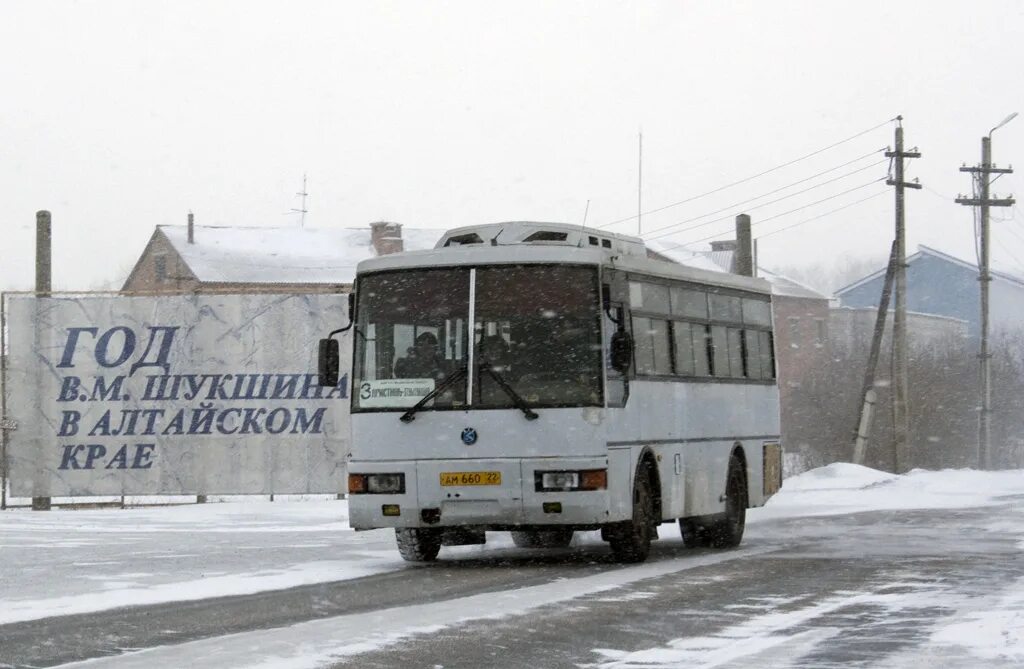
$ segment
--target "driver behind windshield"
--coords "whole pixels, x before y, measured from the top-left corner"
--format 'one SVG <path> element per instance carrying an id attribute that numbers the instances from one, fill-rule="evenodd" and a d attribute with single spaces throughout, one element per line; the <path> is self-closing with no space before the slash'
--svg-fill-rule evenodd
<path id="1" fill-rule="evenodd" d="M 438 341 L 435 335 L 429 332 L 423 332 L 416 338 L 414 347 L 410 348 L 406 357 L 400 359 L 396 362 L 394 371 L 395 377 L 400 379 L 427 378 L 440 379 L 446 375 L 446 364 L 439 354 L 438 349 Z"/>

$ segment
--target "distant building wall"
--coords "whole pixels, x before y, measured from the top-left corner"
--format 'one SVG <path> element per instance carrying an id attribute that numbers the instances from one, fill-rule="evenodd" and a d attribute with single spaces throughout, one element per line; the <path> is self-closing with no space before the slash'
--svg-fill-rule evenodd
<path id="1" fill-rule="evenodd" d="M 969 338 L 975 339 L 980 335 L 979 323 L 980 319 L 978 276 L 976 271 L 927 254 L 923 254 L 911 262 L 906 270 L 907 286 L 907 296 L 906 303 L 908 311 L 952 317 L 967 322 Z M 878 307 L 885 276 L 878 276 L 839 295 L 843 307 Z"/>
<path id="2" fill-rule="evenodd" d="M 907 316 L 908 346 L 913 350 L 924 350 L 946 347 L 957 349 L 966 349 L 969 341 L 969 325 L 966 320 L 937 315 L 909 312 Z M 842 347 L 848 350 L 868 350 L 873 336 L 877 315 L 877 308 L 871 307 L 860 308 L 840 307 L 829 310 L 829 326 L 833 346 Z M 891 341 L 892 321 L 892 311 L 887 318 L 883 333 L 882 350 L 889 350 Z"/>
<path id="3" fill-rule="evenodd" d="M 778 384 L 780 400 L 780 422 L 783 445 L 791 460 L 804 462 L 820 436 L 813 425 L 816 408 L 803 400 L 802 388 L 815 369 L 821 368 L 827 361 L 829 354 L 828 331 L 828 300 L 774 295 L 773 300 L 773 315 Z M 802 470 L 802 466 L 796 466 L 795 470 Z"/>

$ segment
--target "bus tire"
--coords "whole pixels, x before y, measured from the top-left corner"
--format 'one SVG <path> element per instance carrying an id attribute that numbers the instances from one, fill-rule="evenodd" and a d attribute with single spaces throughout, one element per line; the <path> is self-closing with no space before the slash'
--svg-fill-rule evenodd
<path id="1" fill-rule="evenodd" d="M 431 528 L 396 528 L 396 543 L 401 556 L 404 560 L 412 562 L 428 562 L 433 561 L 437 558 L 441 545 L 441 532 Z"/>
<path id="2" fill-rule="evenodd" d="M 654 528 L 654 501 L 648 465 L 641 465 L 637 473 L 633 491 L 633 503 L 632 520 L 610 528 L 606 534 L 613 554 L 617 561 L 629 563 L 643 562 L 648 557 Z"/>
<path id="3" fill-rule="evenodd" d="M 742 462 L 739 458 L 733 455 L 730 459 L 726 485 L 726 511 L 723 519 L 717 522 L 708 529 L 707 533 L 712 547 L 719 548 L 729 548 L 738 546 L 741 542 L 745 527 L 745 514 L 748 502 L 748 493 L 746 476 Z"/>
<path id="4" fill-rule="evenodd" d="M 679 522 L 680 531 L 684 546 L 690 549 L 710 547 L 711 543 L 711 539 L 706 528 L 701 524 L 693 520 L 680 517 Z"/>
<path id="5" fill-rule="evenodd" d="M 523 530 L 511 532 L 513 543 L 519 548 L 563 548 L 569 546 L 575 532 L 567 527 L 541 530 Z"/>

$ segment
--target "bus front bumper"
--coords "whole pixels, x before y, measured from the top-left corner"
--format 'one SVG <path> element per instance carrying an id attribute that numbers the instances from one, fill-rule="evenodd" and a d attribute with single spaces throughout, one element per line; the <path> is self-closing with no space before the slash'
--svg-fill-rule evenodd
<path id="1" fill-rule="evenodd" d="M 349 521 L 354 529 L 473 526 L 494 529 L 506 529 L 520 526 L 561 525 L 592 527 L 628 519 L 623 510 L 630 506 L 617 498 L 624 495 L 628 501 L 630 481 L 616 481 L 609 472 L 605 489 L 583 490 L 538 490 L 544 472 L 588 472 L 608 470 L 608 457 L 576 457 L 572 458 L 465 460 L 437 460 L 413 462 L 350 462 L 349 475 L 398 474 L 403 475 L 403 490 L 393 493 L 349 494 Z"/>

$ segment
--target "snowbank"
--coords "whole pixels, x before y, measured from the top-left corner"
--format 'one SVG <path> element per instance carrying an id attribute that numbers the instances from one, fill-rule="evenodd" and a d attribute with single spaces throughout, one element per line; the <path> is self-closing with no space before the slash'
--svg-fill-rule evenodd
<path id="1" fill-rule="evenodd" d="M 848 463 L 834 463 L 787 479 L 780 492 L 768 501 L 764 509 L 753 512 L 754 519 L 830 515 L 879 510 L 968 508 L 996 504 L 1004 497 L 1024 494 L 1024 470 L 1009 470 L 1005 471 L 949 470 L 936 471 L 914 470 L 904 475 L 896 475 Z"/>

